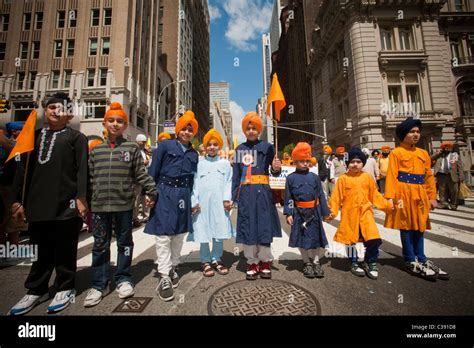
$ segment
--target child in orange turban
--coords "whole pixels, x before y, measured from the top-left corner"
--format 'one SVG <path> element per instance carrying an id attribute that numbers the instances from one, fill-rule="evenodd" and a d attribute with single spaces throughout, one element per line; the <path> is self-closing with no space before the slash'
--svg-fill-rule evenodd
<path id="1" fill-rule="evenodd" d="M 307 143 L 301 142 L 297 144 L 292 153 L 293 160 L 296 167 L 296 171 L 287 177 L 285 189 L 285 197 L 284 212 L 287 222 L 291 227 L 289 247 L 299 248 L 304 263 L 302 270 L 304 276 L 308 278 L 324 277 L 324 272 L 319 262 L 319 258 L 322 254 L 320 249 L 326 247 L 328 243 L 322 222 L 322 216 L 329 217 L 330 215 L 325 196 L 319 176 L 309 170 L 312 157 L 312 153 L 311 146 Z"/>
<path id="2" fill-rule="evenodd" d="M 200 255 L 202 272 L 204 277 L 210 277 L 217 273 L 225 276 L 229 271 L 222 261 L 223 247 L 223 241 L 232 237 L 233 231 L 229 213 L 232 207 L 231 198 L 232 168 L 226 159 L 220 157 L 218 154 L 223 145 L 223 139 L 215 129 L 212 129 L 204 136 L 203 143 L 206 155 L 198 164 L 197 173 L 194 180 L 193 194 L 191 200 L 194 215 L 193 220 L 193 225 L 194 233 L 189 235 L 188 239 L 200 243 Z M 209 247 L 212 241 L 212 253 Z"/>
<path id="3" fill-rule="evenodd" d="M 249 112 L 242 121 L 242 128 L 248 140 L 236 148 L 234 158 L 232 188 L 232 201 L 238 201 L 237 234 L 236 242 L 243 244 L 244 254 L 247 259 L 248 266 L 246 276 L 248 280 L 257 279 L 259 275 L 263 278 L 271 278 L 271 269 L 270 264 L 272 260 L 271 245 L 274 237 L 281 237 L 281 228 L 277 210 L 273 201 L 269 180 L 270 172 L 275 175 L 279 175 L 281 171 L 281 163 L 276 157 L 275 147 L 267 142 L 259 140 L 258 135 L 263 131 L 263 124 L 259 116 L 254 112 Z"/>
<path id="4" fill-rule="evenodd" d="M 176 270 L 179 263 L 182 246 L 187 232 L 193 232 L 191 199 L 194 177 L 197 171 L 198 154 L 189 141 L 198 133 L 198 123 L 192 111 L 187 111 L 176 123 L 176 140 L 163 141 L 154 152 L 149 170 L 149 174 L 154 178 L 158 189 L 158 197 L 155 208 L 151 211 L 149 220 L 143 232 L 156 236 L 156 246 L 158 261 L 159 282 L 156 291 L 161 300 L 170 301 L 174 299 L 174 289 L 179 283 L 179 276 Z"/>
<path id="5" fill-rule="evenodd" d="M 179 133 L 189 125 L 192 127 L 191 133 L 193 134 L 193 138 L 198 132 L 198 123 L 195 117 L 195 115 L 192 111 L 188 110 L 179 118 L 176 124 L 175 131 L 177 135 L 178 139 L 179 137 Z"/>

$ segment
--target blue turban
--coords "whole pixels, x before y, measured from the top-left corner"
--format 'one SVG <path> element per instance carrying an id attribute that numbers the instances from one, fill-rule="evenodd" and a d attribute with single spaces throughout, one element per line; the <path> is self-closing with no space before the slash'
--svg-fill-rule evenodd
<path id="1" fill-rule="evenodd" d="M 359 147 L 353 147 L 349 150 L 348 155 L 348 163 L 350 163 L 353 159 L 357 159 L 361 160 L 364 166 L 366 166 L 365 165 L 367 161 L 367 157 L 362 151 Z"/>
<path id="2" fill-rule="evenodd" d="M 415 119 L 412 117 L 408 117 L 406 120 L 397 125 L 396 130 L 396 134 L 397 138 L 401 141 L 403 141 L 405 137 L 410 131 L 412 129 L 417 126 L 421 132 L 422 128 L 422 124 L 421 120 L 417 119 Z"/>
<path id="3" fill-rule="evenodd" d="M 10 122 L 6 124 L 6 128 L 9 135 L 11 135 L 13 131 L 18 130 L 22 131 L 24 124 L 24 122 L 16 121 L 14 122 Z"/>

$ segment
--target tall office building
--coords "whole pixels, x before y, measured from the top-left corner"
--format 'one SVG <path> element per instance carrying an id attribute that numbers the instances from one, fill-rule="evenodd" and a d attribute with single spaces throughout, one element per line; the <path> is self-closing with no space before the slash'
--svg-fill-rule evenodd
<path id="1" fill-rule="evenodd" d="M 162 19 L 159 32 L 159 40 L 162 51 L 161 60 L 174 81 L 185 81 L 172 87 L 174 99 L 172 108 L 175 114 L 190 109 L 194 111 L 200 125 L 200 135 L 210 126 L 209 105 L 209 54 L 210 24 L 208 4 L 206 0 L 161 0 L 160 4 L 162 13 Z"/>
<path id="2" fill-rule="evenodd" d="M 216 83 L 210 83 L 210 114 L 212 118 L 212 126 L 225 138 L 224 143 L 225 141 L 224 147 L 232 147 L 232 116 L 230 112 L 230 103 L 229 82 L 218 82 Z"/>
<path id="3" fill-rule="evenodd" d="M 155 134 L 154 121 L 155 115 L 168 113 L 170 108 L 169 101 L 165 95 L 160 104 L 160 110 L 156 110 L 161 87 L 173 80 L 159 61 L 160 52 L 158 38 L 159 12 L 159 0 L 88 0 L 84 1 L 72 0 L 1 0 L 0 5 L 0 92 L 10 100 L 13 106 L 9 113 L 0 116 L 3 123 L 13 120 L 25 120 L 33 107 L 38 106 L 41 115 L 41 103 L 55 93 L 66 92 L 76 105 L 76 115 L 71 124 L 89 136 L 102 134 L 102 119 L 109 104 L 116 101 L 122 103 L 131 120 L 125 135 L 131 140 L 137 133 Z"/>

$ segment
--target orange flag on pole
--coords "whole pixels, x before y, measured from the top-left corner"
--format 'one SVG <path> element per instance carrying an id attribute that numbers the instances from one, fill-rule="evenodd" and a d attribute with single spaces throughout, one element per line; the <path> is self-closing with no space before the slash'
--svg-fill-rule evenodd
<path id="1" fill-rule="evenodd" d="M 268 98 L 266 113 L 270 116 L 270 112 L 272 103 L 275 103 L 275 119 L 278 123 L 280 120 L 280 113 L 282 109 L 286 106 L 286 102 L 280 85 L 278 79 L 276 72 L 273 76 L 272 83 Z"/>
<path id="2" fill-rule="evenodd" d="M 34 136 L 36 124 L 36 120 L 37 116 L 36 110 L 33 110 L 28 117 L 22 130 L 18 136 L 16 143 L 9 156 L 6 161 L 7 163 L 11 159 L 20 154 L 30 152 L 34 150 Z"/>

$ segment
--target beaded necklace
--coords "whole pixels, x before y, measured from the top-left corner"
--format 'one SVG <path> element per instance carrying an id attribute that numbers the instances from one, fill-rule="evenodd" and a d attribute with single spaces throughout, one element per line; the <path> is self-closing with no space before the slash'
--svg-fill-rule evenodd
<path id="1" fill-rule="evenodd" d="M 52 137 L 46 156 L 46 157 L 43 161 L 43 152 L 45 148 L 46 136 L 47 131 L 51 129 L 48 127 L 47 129 L 43 128 L 41 132 L 41 139 L 39 153 L 38 158 L 38 162 L 42 165 L 46 163 L 51 159 L 51 155 L 54 147 L 57 135 L 62 133 L 66 131 L 67 127 L 59 131 L 55 131 L 52 136 Z"/>

